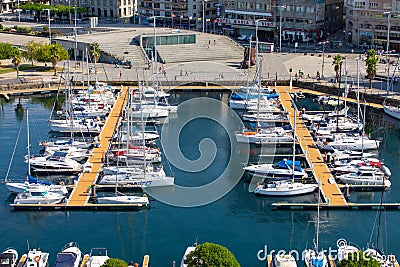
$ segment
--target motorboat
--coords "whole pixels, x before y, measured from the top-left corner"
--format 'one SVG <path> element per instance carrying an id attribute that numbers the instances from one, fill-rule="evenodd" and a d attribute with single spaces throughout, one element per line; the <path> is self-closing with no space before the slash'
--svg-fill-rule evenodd
<path id="1" fill-rule="evenodd" d="M 386 187 L 390 187 L 391 186 L 391 182 L 389 181 L 387 176 L 382 172 L 378 170 L 365 170 L 361 169 L 356 173 L 351 173 L 340 175 L 336 175 L 336 178 L 340 180 L 341 182 L 345 184 L 356 185 L 382 185 Z"/>
<path id="2" fill-rule="evenodd" d="M 273 262 L 273 266 L 276 267 L 297 267 L 297 264 L 295 259 L 293 255 L 289 254 L 276 254 L 274 257 Z"/>
<path id="3" fill-rule="evenodd" d="M 181 262 L 180 267 L 186 267 L 189 265 L 186 262 L 187 257 L 191 252 L 195 251 L 196 247 L 197 247 L 197 243 L 196 243 L 192 245 L 187 247 L 182 258 Z"/>
<path id="4" fill-rule="evenodd" d="M 37 173 L 41 172 L 42 173 L 68 173 L 72 174 L 74 173 L 78 173 L 82 171 L 82 165 L 76 161 L 68 157 L 68 153 L 64 152 L 55 152 L 49 156 L 32 156 L 29 160 L 31 168 Z"/>
<path id="5" fill-rule="evenodd" d="M 295 196 L 299 195 L 308 194 L 314 192 L 318 186 L 315 184 L 305 184 L 291 181 L 272 181 L 264 182 L 256 187 L 254 191 L 255 194 L 270 196 Z"/>
<path id="6" fill-rule="evenodd" d="M 273 178 L 291 178 L 294 174 L 294 178 L 300 179 L 303 178 L 307 178 L 308 176 L 304 169 L 302 169 L 299 161 L 294 161 L 294 171 L 292 171 L 293 167 L 293 161 L 285 159 L 275 164 L 264 164 L 250 165 L 243 168 L 245 170 L 259 176 L 265 176 Z"/>
<path id="7" fill-rule="evenodd" d="M 260 144 L 261 143 L 280 143 L 293 142 L 293 136 L 282 128 L 280 127 L 274 127 L 276 128 L 268 129 L 261 129 L 258 131 L 244 131 L 240 133 L 236 133 L 236 140 L 237 142 L 248 143 Z"/>
<path id="8" fill-rule="evenodd" d="M 134 98 L 137 99 L 151 100 L 154 99 L 158 100 L 162 98 L 166 98 L 170 96 L 170 94 L 165 92 L 162 90 L 158 90 L 152 87 L 150 87 L 148 86 L 141 89 L 141 93 L 140 91 L 138 91 L 134 93 Z"/>
<path id="9" fill-rule="evenodd" d="M 149 200 L 147 196 L 146 195 L 140 196 L 125 195 L 119 192 L 113 196 L 108 196 L 98 197 L 97 199 L 97 203 L 100 204 L 126 204 L 135 205 L 139 207 L 147 207 L 149 204 Z"/>
<path id="10" fill-rule="evenodd" d="M 47 267 L 48 265 L 48 263 L 49 253 L 45 252 L 43 252 L 39 249 L 30 249 L 27 254 L 23 255 L 22 258 L 26 257 L 26 260 L 23 266 L 21 267 Z"/>
<path id="11" fill-rule="evenodd" d="M 57 255 L 56 261 L 54 267 L 80 267 L 80 263 L 82 258 L 82 253 L 79 248 L 77 244 L 75 242 L 71 242 L 67 244 L 62 248 L 62 250 Z"/>
<path id="12" fill-rule="evenodd" d="M 19 193 L 14 200 L 14 204 L 56 204 L 60 203 L 65 199 L 65 195 L 60 194 L 56 193 L 39 190 L 33 190 L 33 189 L 26 192 L 20 193 Z"/>
<path id="13" fill-rule="evenodd" d="M 106 248 L 92 248 L 87 261 L 86 266 L 87 267 L 101 267 L 110 257 L 108 256 L 108 252 Z"/>
<path id="14" fill-rule="evenodd" d="M 6 248 L 0 255 L 0 267 L 13 267 L 17 266 L 18 254 L 18 252 L 13 248 Z"/>

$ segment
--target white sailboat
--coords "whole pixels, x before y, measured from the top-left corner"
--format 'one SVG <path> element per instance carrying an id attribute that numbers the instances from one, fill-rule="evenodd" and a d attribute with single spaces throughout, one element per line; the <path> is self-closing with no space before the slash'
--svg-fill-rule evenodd
<path id="1" fill-rule="evenodd" d="M 292 102 L 294 108 L 294 112 L 293 143 L 293 158 L 292 162 L 291 173 L 292 179 L 283 181 L 275 181 L 267 182 L 265 178 L 264 182 L 260 185 L 258 185 L 254 191 L 255 195 L 256 194 L 271 196 L 295 196 L 314 192 L 317 187 L 317 184 L 306 184 L 295 182 L 295 151 L 296 153 L 295 147 L 296 141 L 295 143 L 296 137 L 296 117 L 297 109 L 294 102 Z"/>
<path id="2" fill-rule="evenodd" d="M 29 191 L 21 193 L 18 194 L 14 200 L 14 204 L 56 204 L 60 203 L 65 199 L 65 195 L 60 194 L 56 193 L 39 190 L 30 189 Z"/>
<path id="3" fill-rule="evenodd" d="M 4 185 L 5 184 L 10 193 L 18 194 L 30 191 L 41 192 L 48 192 L 61 194 L 65 196 L 68 192 L 67 188 L 63 184 L 57 185 L 52 184 L 49 182 L 41 181 L 31 176 L 30 145 L 29 122 L 29 111 L 27 108 L 26 113 L 26 118 L 27 140 L 27 149 L 28 157 L 27 164 L 28 162 L 27 170 L 27 174 L 25 182 L 13 182 L 7 179 L 7 177 L 4 181 Z"/>

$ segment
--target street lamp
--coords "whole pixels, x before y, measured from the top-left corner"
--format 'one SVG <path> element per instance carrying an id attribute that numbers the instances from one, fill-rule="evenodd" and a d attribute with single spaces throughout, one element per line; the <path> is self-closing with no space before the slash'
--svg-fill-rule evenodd
<path id="1" fill-rule="evenodd" d="M 318 43 L 323 45 L 323 57 L 322 61 L 323 59 L 321 70 L 321 78 L 324 79 L 324 62 L 325 64 L 324 60 L 325 44 L 329 43 L 329 41 L 325 41 Z"/>
<path id="2" fill-rule="evenodd" d="M 257 74 L 259 70 L 260 72 L 259 67 L 258 50 L 259 49 L 258 46 L 258 25 L 260 21 L 265 21 L 268 19 L 257 19 L 256 21 L 255 19 L 256 26 L 256 30 L 255 34 L 256 38 L 256 70 L 257 70 L 256 72 Z M 261 85 L 261 81 L 259 81 L 260 86 Z"/>
<path id="3" fill-rule="evenodd" d="M 387 37 L 386 52 L 387 70 L 387 85 L 386 89 L 388 90 L 389 86 L 389 77 L 390 73 L 389 70 L 390 66 L 389 55 L 388 56 L 389 52 L 390 32 L 390 22 L 391 12 L 389 11 L 383 13 L 386 14 L 387 14 Z"/>
<path id="4" fill-rule="evenodd" d="M 156 18 L 158 17 L 162 18 L 162 16 L 153 16 L 153 20 L 154 36 L 154 62 L 155 66 L 156 78 L 157 84 L 158 82 L 158 64 L 157 53 L 157 49 L 156 32 Z M 158 86 L 158 85 L 159 84 L 155 85 Z"/>
<path id="5" fill-rule="evenodd" d="M 280 6 L 271 6 L 271 8 L 281 8 L 279 9 L 280 13 L 280 17 L 279 34 L 279 51 L 282 52 L 282 46 L 281 48 L 282 40 L 282 10 L 286 8 L 286 6 L 284 5 Z"/>
<path id="6" fill-rule="evenodd" d="M 202 13 L 203 18 L 202 23 L 202 31 L 204 34 L 205 30 L 205 2 L 208 2 L 208 0 L 203 0 L 203 6 L 202 4 L 203 8 L 203 13 L 202 11 L 203 15 Z"/>
<path id="7" fill-rule="evenodd" d="M 50 21 L 50 9 L 44 9 L 42 10 L 45 11 L 47 10 L 48 14 L 48 25 L 49 37 L 49 41 L 51 45 L 51 36 Z"/>

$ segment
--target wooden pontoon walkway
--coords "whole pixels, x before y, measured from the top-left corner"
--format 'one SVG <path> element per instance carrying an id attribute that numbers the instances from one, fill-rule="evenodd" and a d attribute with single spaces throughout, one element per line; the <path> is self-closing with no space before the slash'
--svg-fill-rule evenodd
<path id="1" fill-rule="evenodd" d="M 120 117 L 121 112 L 127 103 L 128 95 L 127 89 L 123 88 L 112 110 L 109 115 L 100 135 L 99 147 L 94 148 L 92 156 L 88 159 L 88 163 L 92 166 L 89 172 L 83 172 L 80 176 L 76 185 L 72 192 L 67 204 L 67 206 L 75 206 L 75 207 L 87 205 L 90 194 L 90 188 L 95 182 L 98 176 L 99 171 L 101 167 L 111 139 Z"/>
<path id="2" fill-rule="evenodd" d="M 333 206 L 347 206 L 347 203 L 340 190 L 336 183 L 329 183 L 329 180 L 333 180 L 328 168 L 326 164 L 324 163 L 323 158 L 314 141 L 310 133 L 303 122 L 300 119 L 297 115 L 296 124 L 296 135 L 300 141 L 300 144 L 313 171 L 315 178 L 319 183 L 321 187 L 321 191 L 325 201 L 328 205 Z M 276 87 L 276 91 L 279 93 L 282 105 L 288 113 L 289 119 L 293 127 L 294 121 L 294 109 L 292 106 L 291 98 L 288 91 L 287 87 Z"/>
<path id="3" fill-rule="evenodd" d="M 337 96 L 329 94 L 322 92 L 316 91 L 309 89 L 301 88 L 297 87 L 293 87 L 291 94 L 292 93 L 299 92 L 306 93 L 314 95 L 323 96 L 331 96 L 331 99 L 336 99 L 337 101 Z M 378 104 L 370 102 L 366 102 L 366 105 L 369 106 L 379 109 L 383 109 L 383 108 L 382 104 Z M 344 101 L 345 100 L 348 102 L 355 104 L 357 104 L 357 100 L 352 98 L 348 98 L 340 97 L 340 100 Z M 364 102 L 360 100 L 360 105 L 364 105 Z"/>

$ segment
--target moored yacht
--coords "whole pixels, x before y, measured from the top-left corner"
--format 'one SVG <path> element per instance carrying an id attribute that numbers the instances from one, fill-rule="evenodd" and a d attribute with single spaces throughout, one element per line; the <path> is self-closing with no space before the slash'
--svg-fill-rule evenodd
<path id="1" fill-rule="evenodd" d="M 82 169 L 82 165 L 76 161 L 69 158 L 67 152 L 54 152 L 53 155 L 48 156 L 44 156 L 38 157 L 39 156 L 31 157 L 29 160 L 31 168 L 37 173 L 41 172 L 42 173 L 79 173 Z"/>
<path id="2" fill-rule="evenodd" d="M 254 191 L 255 194 L 270 196 L 295 196 L 312 193 L 316 190 L 317 186 L 316 184 L 305 184 L 291 181 L 276 181 L 264 182 L 260 185 L 258 185 Z"/>
<path id="3" fill-rule="evenodd" d="M 78 246 L 75 242 L 71 242 L 67 244 L 62 248 L 62 250 L 57 255 L 56 262 L 54 267 L 79 267 L 81 259 L 82 259 L 82 253 L 79 248 Z"/>
<path id="4" fill-rule="evenodd" d="M 30 190 L 30 191 L 19 193 L 14 200 L 14 204 L 56 204 L 60 203 L 65 199 L 65 195 L 60 194 L 56 193 L 39 190 Z"/>
<path id="5" fill-rule="evenodd" d="M 110 257 L 108 256 L 108 252 L 106 248 L 92 248 L 88 259 L 86 263 L 86 267 L 101 267 Z"/>
<path id="6" fill-rule="evenodd" d="M 15 267 L 17 264 L 18 256 L 18 252 L 13 248 L 7 248 L 7 249 L 3 251 L 0 255 L 0 267 Z"/>
<path id="7" fill-rule="evenodd" d="M 24 265 L 21 267 L 48 267 L 48 263 L 49 253 L 45 252 L 43 252 L 39 249 L 33 249 L 29 250 L 28 254 L 23 255 L 22 258 L 26 258 Z"/>

